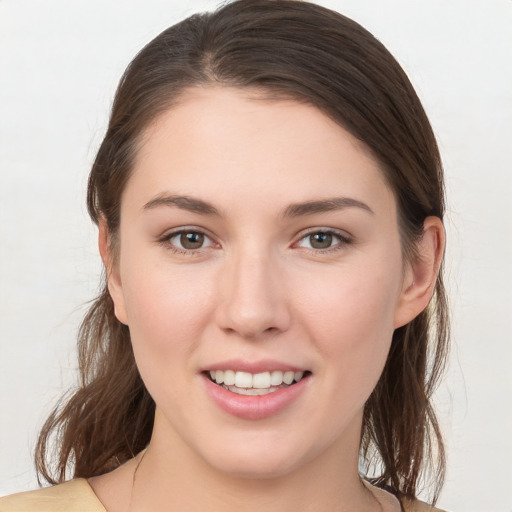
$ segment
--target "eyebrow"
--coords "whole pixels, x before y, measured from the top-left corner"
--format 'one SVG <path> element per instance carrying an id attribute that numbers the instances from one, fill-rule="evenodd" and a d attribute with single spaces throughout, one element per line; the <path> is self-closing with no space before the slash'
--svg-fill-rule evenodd
<path id="1" fill-rule="evenodd" d="M 176 195 L 160 195 L 145 204 L 143 208 L 145 210 L 150 210 L 162 206 L 166 206 L 175 207 L 195 213 L 206 215 L 212 215 L 219 216 L 221 215 L 218 209 L 208 202 L 188 196 Z"/>
<path id="2" fill-rule="evenodd" d="M 348 208 L 359 208 L 371 214 L 374 214 L 373 210 L 365 203 L 355 199 L 347 197 L 335 197 L 330 199 L 310 201 L 302 203 L 293 204 L 287 207 L 284 212 L 284 217 L 296 217 L 309 215 L 345 209 Z"/>
<path id="3" fill-rule="evenodd" d="M 371 214 L 374 214 L 373 210 L 364 202 L 352 198 L 344 197 L 336 197 L 323 200 L 317 200 L 293 204 L 284 209 L 283 217 L 295 217 L 304 216 L 350 208 L 359 208 Z M 162 206 L 175 207 L 195 213 L 206 215 L 222 216 L 220 211 L 214 206 L 206 201 L 188 196 L 176 195 L 160 195 L 146 203 L 142 209 L 149 210 Z"/>

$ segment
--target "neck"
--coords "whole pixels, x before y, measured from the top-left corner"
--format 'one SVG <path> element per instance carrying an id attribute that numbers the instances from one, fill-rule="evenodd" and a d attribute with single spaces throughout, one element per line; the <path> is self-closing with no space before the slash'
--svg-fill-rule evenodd
<path id="1" fill-rule="evenodd" d="M 346 436 L 336 441 L 323 453 L 283 473 L 253 477 L 225 472 L 202 459 L 176 435 L 169 436 L 169 431 L 161 427 L 162 422 L 157 419 L 151 442 L 137 470 L 133 488 L 131 508 L 138 511 L 157 510 L 164 512 L 172 510 L 201 510 L 229 512 L 243 510 L 247 512 L 264 510 L 268 512 L 307 511 L 327 510 L 340 512 L 349 511 L 379 511 L 380 507 L 374 496 L 361 482 L 357 472 L 360 424 L 347 429 Z"/>

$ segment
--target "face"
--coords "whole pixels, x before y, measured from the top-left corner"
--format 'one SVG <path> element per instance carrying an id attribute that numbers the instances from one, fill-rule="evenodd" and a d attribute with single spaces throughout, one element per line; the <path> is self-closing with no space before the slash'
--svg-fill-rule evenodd
<path id="1" fill-rule="evenodd" d="M 159 118 L 146 132 L 132 175 L 122 196 L 119 257 L 109 282 L 118 318 L 129 326 L 137 363 L 144 382 L 157 405 L 155 431 L 215 469 L 237 475 L 283 475 L 331 454 L 357 459 L 363 408 L 384 367 L 394 328 L 403 323 L 407 270 L 402 258 L 395 200 L 377 164 L 357 140 L 314 107 L 289 100 L 270 101 L 252 91 L 223 88 L 189 90 L 180 103 Z"/>

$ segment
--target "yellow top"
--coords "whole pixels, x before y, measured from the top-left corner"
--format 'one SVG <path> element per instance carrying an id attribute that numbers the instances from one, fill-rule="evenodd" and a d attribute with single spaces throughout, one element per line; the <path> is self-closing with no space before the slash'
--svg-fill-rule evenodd
<path id="1" fill-rule="evenodd" d="M 44 488 L 33 491 L 23 492 L 0 498 L 0 512 L 107 512 L 97 497 L 86 479 L 80 478 L 63 483 L 52 487 Z"/>
<path id="2" fill-rule="evenodd" d="M 0 512 L 107 512 L 102 504 L 97 497 L 86 479 L 80 478 L 58 485 L 33 491 L 23 492 L 0 498 Z M 444 512 L 418 501 L 410 502 L 404 503 L 404 512 Z"/>

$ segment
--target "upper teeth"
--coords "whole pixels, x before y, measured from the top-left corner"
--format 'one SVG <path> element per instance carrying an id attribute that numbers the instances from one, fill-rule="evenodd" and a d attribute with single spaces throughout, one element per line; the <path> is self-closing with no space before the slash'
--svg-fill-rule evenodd
<path id="1" fill-rule="evenodd" d="M 254 374 L 242 371 L 224 370 L 210 370 L 210 377 L 218 384 L 224 384 L 228 386 L 235 386 L 241 388 L 250 388 L 263 389 L 282 385 L 283 383 L 288 385 L 295 381 L 300 381 L 305 373 L 301 371 L 296 372 L 290 371 L 279 371 L 265 372 Z"/>

